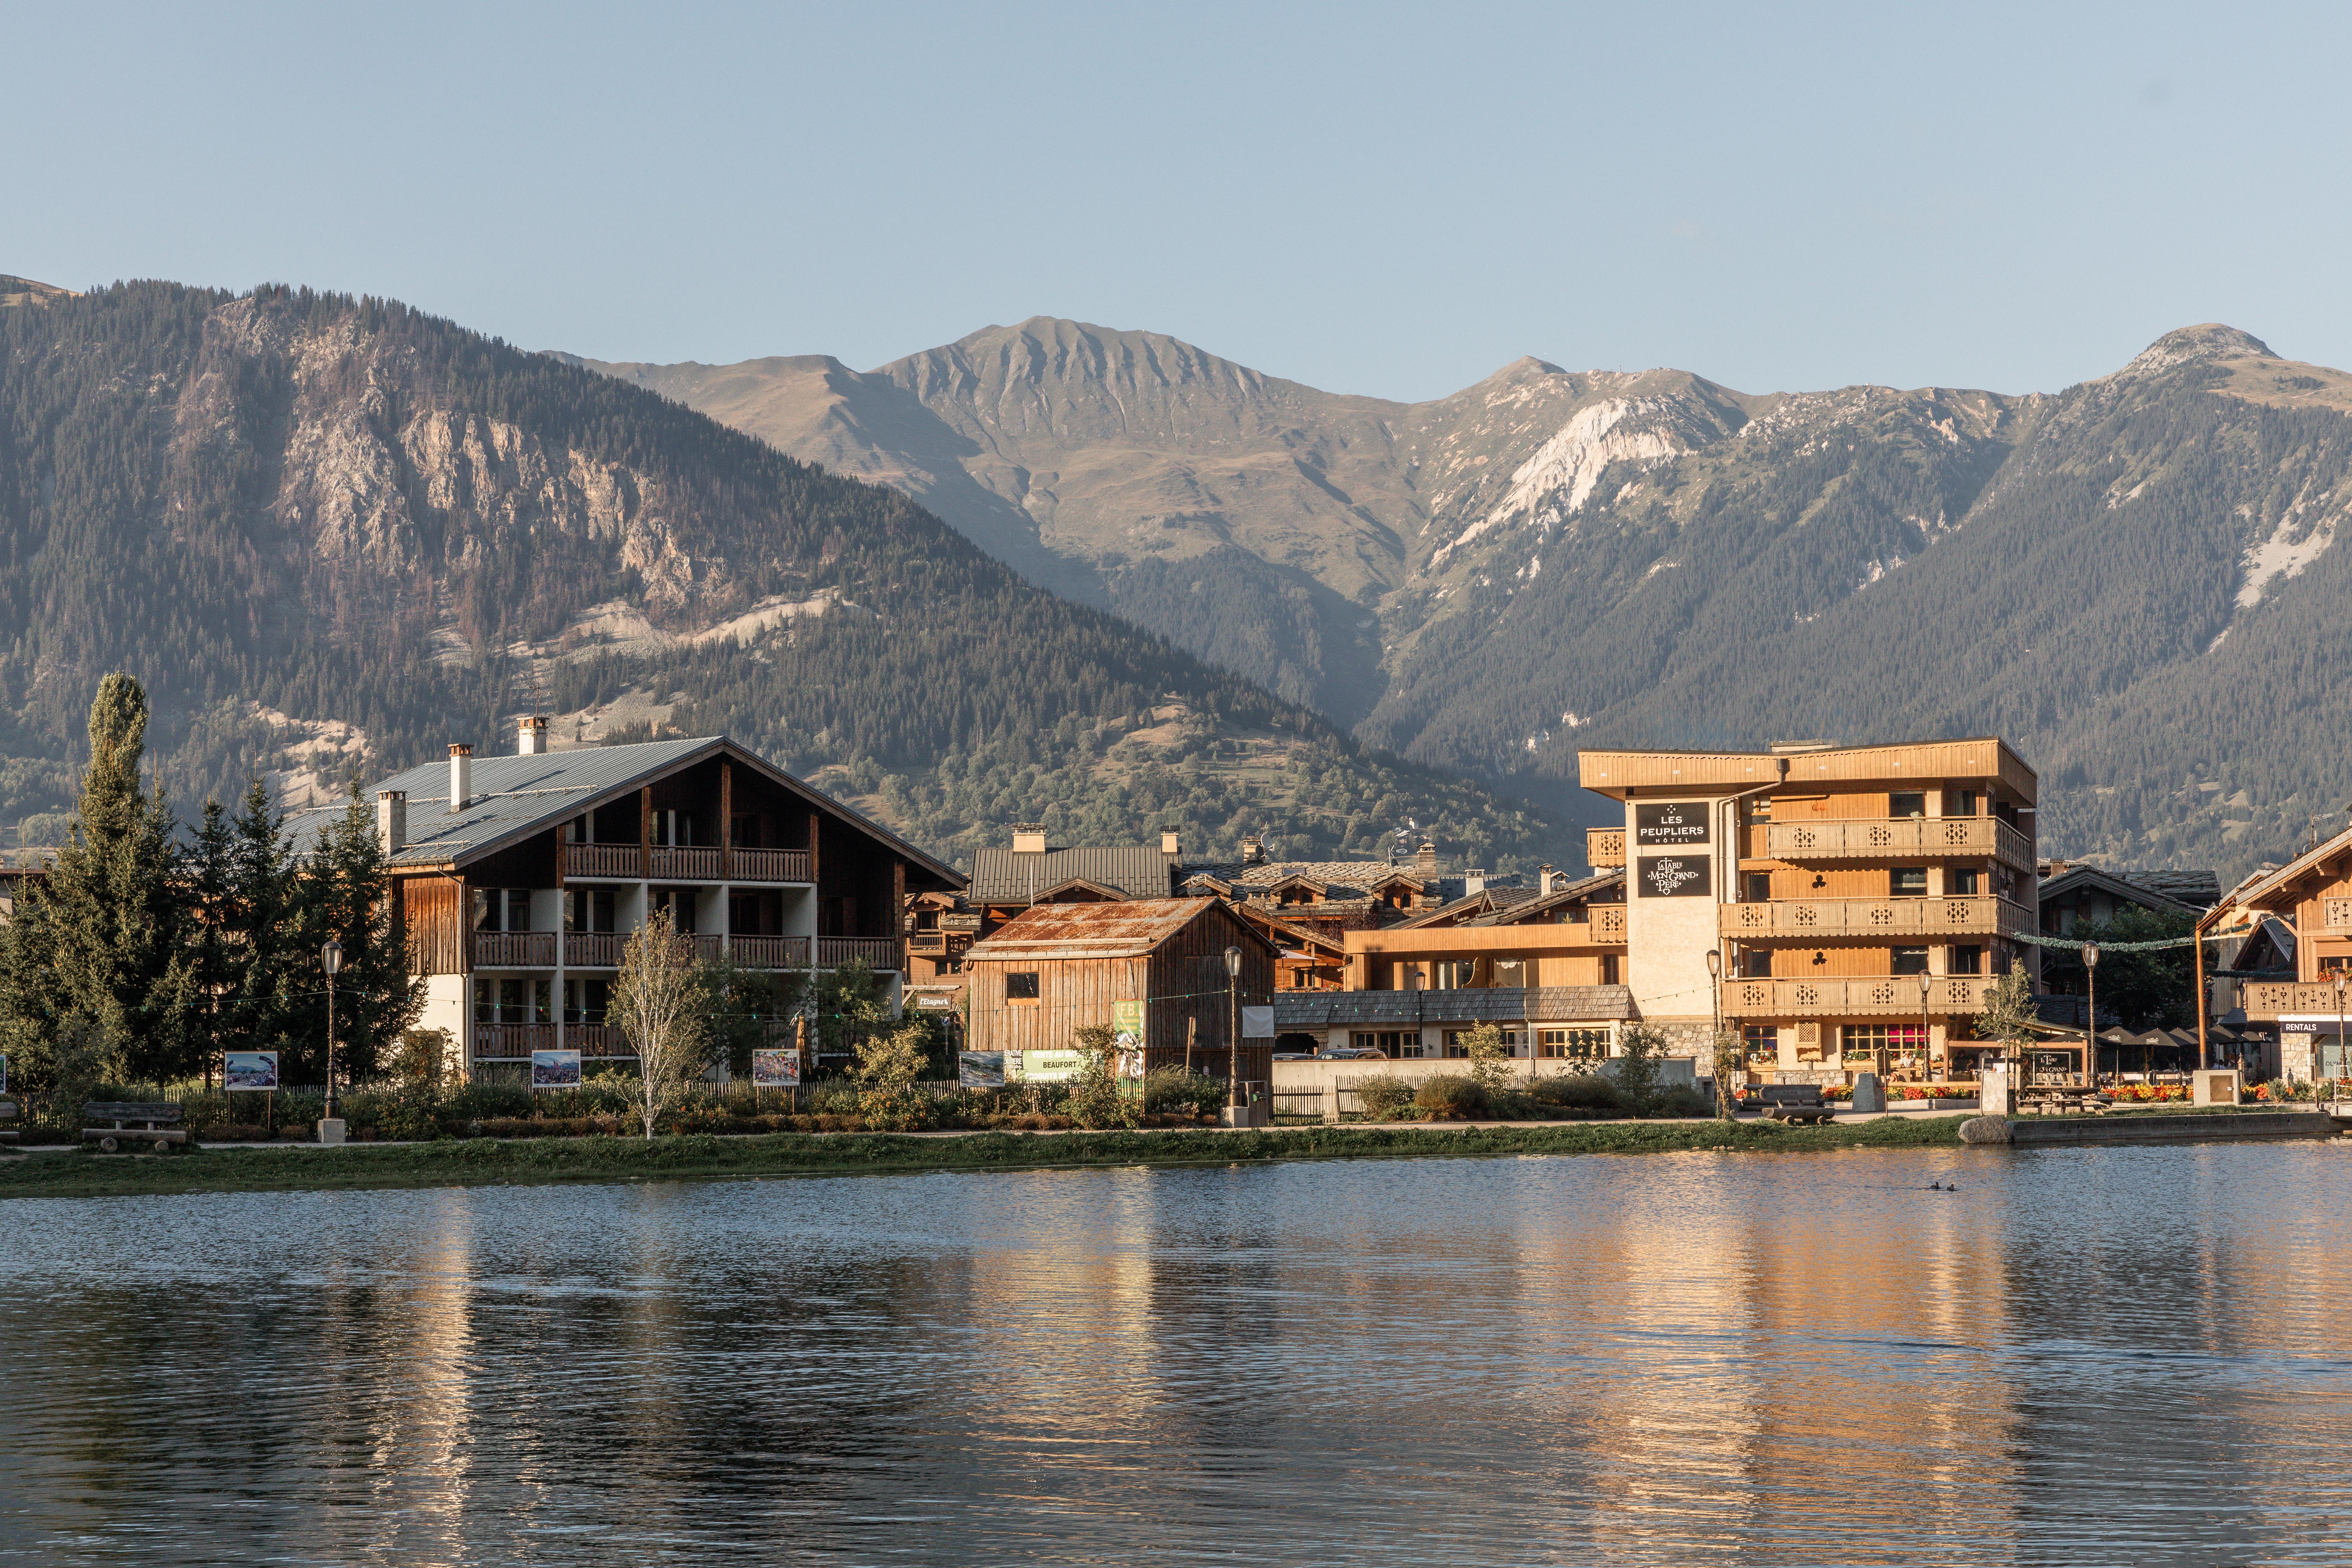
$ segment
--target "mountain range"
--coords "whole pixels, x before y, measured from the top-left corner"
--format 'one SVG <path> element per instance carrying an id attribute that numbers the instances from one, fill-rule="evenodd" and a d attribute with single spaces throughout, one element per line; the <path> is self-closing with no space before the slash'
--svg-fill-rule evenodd
<path id="1" fill-rule="evenodd" d="M 2042 773 L 2044 848 L 2119 866 L 2209 865 L 2230 878 L 2288 848 L 2352 800 L 2352 758 L 2324 740 L 2350 718 L 2347 559 L 2329 548 L 2352 497 L 2352 375 L 2281 358 L 2250 333 L 2214 323 L 2168 332 L 2116 373 L 2051 394 L 1862 385 L 1819 393 L 1743 394 L 1685 371 L 1574 372 L 1528 357 L 1447 398 L 1412 405 L 1328 393 L 1265 374 L 1172 338 L 1039 317 L 859 373 L 822 355 L 719 365 L 581 363 L 692 406 L 797 457 L 898 489 L 1029 579 L 1117 614 L 1349 730 L 1360 742 L 1577 813 L 1575 750 L 1629 743 L 1715 749 L 1806 737 L 1863 742 L 1999 732 L 2020 744 Z"/>
<path id="2" fill-rule="evenodd" d="M 1037 821 L 1065 841 L 1137 842 L 1175 826 L 1192 855 L 1231 855 L 1247 832 L 1286 858 L 1372 854 L 1428 834 L 1470 864 L 1568 863 L 1577 847 L 1559 822 L 1492 789 L 1368 749 L 1326 720 L 1122 619 L 1034 585 L 897 489 L 797 458 L 652 393 L 385 300 L 272 286 L 240 294 L 149 281 L 70 293 L 7 278 L 0 289 L 0 816 L 25 843 L 54 842 L 73 795 L 91 691 L 109 670 L 129 670 L 150 689 L 156 776 L 185 817 L 207 794 L 233 800 L 249 773 L 269 773 L 289 805 L 439 753 L 447 742 L 505 750 L 519 712 L 553 713 L 557 744 L 724 730 L 949 856 L 1004 841 L 1014 821 Z"/>

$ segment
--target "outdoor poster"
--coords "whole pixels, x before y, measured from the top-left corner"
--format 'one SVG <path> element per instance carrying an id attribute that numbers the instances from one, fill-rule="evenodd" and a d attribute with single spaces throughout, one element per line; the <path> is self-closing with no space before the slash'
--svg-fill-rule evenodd
<path id="1" fill-rule="evenodd" d="M 1707 802 L 1636 804 L 1636 843 L 1643 847 L 1673 847 L 1705 843 L 1709 839 Z"/>
<path id="2" fill-rule="evenodd" d="M 959 1084 L 967 1088 L 1002 1088 L 1006 1082 L 1006 1052 L 971 1052 L 959 1053 Z"/>
<path id="3" fill-rule="evenodd" d="M 1642 897 L 1678 897 L 1708 896 L 1711 892 L 1709 856 L 1639 856 L 1636 881 Z"/>
<path id="4" fill-rule="evenodd" d="M 0 1053 L 0 1094 L 5 1094 L 7 1088 L 7 1058 L 5 1053 Z"/>
<path id="5" fill-rule="evenodd" d="M 1275 1035 L 1275 1009 L 1272 1005 L 1259 1006 L 1244 1006 L 1240 1008 L 1243 1038 L 1247 1039 L 1272 1038 Z"/>
<path id="6" fill-rule="evenodd" d="M 279 1054 L 276 1051 L 228 1051 L 224 1053 L 223 1084 L 225 1090 L 273 1090 L 279 1087 Z"/>
<path id="7" fill-rule="evenodd" d="M 531 1089 L 577 1089 L 583 1082 L 581 1052 L 575 1049 L 562 1050 L 534 1050 L 531 1054 Z"/>
<path id="8" fill-rule="evenodd" d="M 798 1087 L 800 1081 L 800 1060 L 798 1051 L 789 1048 L 757 1048 L 751 1052 L 751 1072 L 753 1086 L 758 1089 Z"/>
<path id="9" fill-rule="evenodd" d="M 1048 1082 L 1067 1081 L 1077 1077 L 1085 1067 L 1087 1052 L 1065 1048 L 1007 1053 L 1007 1081 Z M 1011 1058 L 1016 1055 L 1021 1058 L 1016 1063 Z"/>
<path id="10" fill-rule="evenodd" d="M 1115 1039 L 1115 1076 L 1123 1079 L 1140 1079 L 1145 1074 L 1145 1005 L 1140 999 L 1115 1000 L 1112 1006 L 1112 1024 Z"/>

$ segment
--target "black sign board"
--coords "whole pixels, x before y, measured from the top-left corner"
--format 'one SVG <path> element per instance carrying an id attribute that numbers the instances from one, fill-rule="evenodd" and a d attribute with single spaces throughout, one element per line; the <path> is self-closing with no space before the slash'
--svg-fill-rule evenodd
<path id="1" fill-rule="evenodd" d="M 1637 870 L 1638 897 L 1678 897 L 1708 896 L 1712 893 L 1709 856 L 1639 856 Z"/>
<path id="2" fill-rule="evenodd" d="M 1709 804 L 1705 802 L 1636 804 L 1636 842 L 1641 847 L 1672 847 L 1707 842 Z"/>

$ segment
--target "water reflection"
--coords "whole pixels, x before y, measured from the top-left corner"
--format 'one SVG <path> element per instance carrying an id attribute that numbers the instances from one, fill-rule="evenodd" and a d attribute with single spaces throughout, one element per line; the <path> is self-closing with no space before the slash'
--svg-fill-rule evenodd
<path id="1" fill-rule="evenodd" d="M 636 1563 L 650 1557 L 1083 1563 L 1156 1556 L 1460 1563 L 2336 1563 L 2352 1555 L 2345 1395 L 2346 1149 L 2329 1146 L 1462 1161 L 733 1184 L 20 1203 L 0 1211 L 10 1398 L 0 1408 L 0 1558 L 33 1562 Z"/>

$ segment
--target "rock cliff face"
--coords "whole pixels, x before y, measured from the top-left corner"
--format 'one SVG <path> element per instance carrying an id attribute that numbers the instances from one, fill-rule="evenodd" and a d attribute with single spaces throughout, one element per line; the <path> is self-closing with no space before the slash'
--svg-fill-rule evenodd
<path id="1" fill-rule="evenodd" d="M 2352 795 L 2352 763 L 2324 762 L 2298 739 L 2310 709 L 2346 703 L 2305 644 L 2352 654 L 2328 605 L 2352 590 L 2352 565 L 2331 548 L 2347 506 L 2352 375 L 2277 358 L 2259 338 L 2213 323 L 2168 332 L 2116 374 L 2053 395 L 1858 386 L 1821 393 L 1743 395 L 1684 372 L 1580 373 L 1528 358 L 1448 398 L 1411 405 L 1336 395 L 1268 377 L 1164 336 L 1039 318 L 851 377 L 862 397 L 890 399 L 893 447 L 848 459 L 919 494 L 990 552 L 1323 710 L 1367 740 L 1434 764 L 1477 771 L 1568 805 L 1578 745 L 1626 741 L 1713 746 L 1826 733 L 1850 740 L 2000 731 L 2069 785 L 2042 817 L 2053 847 L 2130 864 L 2192 859 L 2242 868 Z M 751 366 L 613 368 L 694 402 L 701 381 L 728 386 L 717 415 L 814 454 L 765 408 L 799 399 L 802 429 L 824 422 L 836 448 L 883 437 L 881 422 L 816 416 L 854 401 L 840 380 L 792 392 Z"/>

